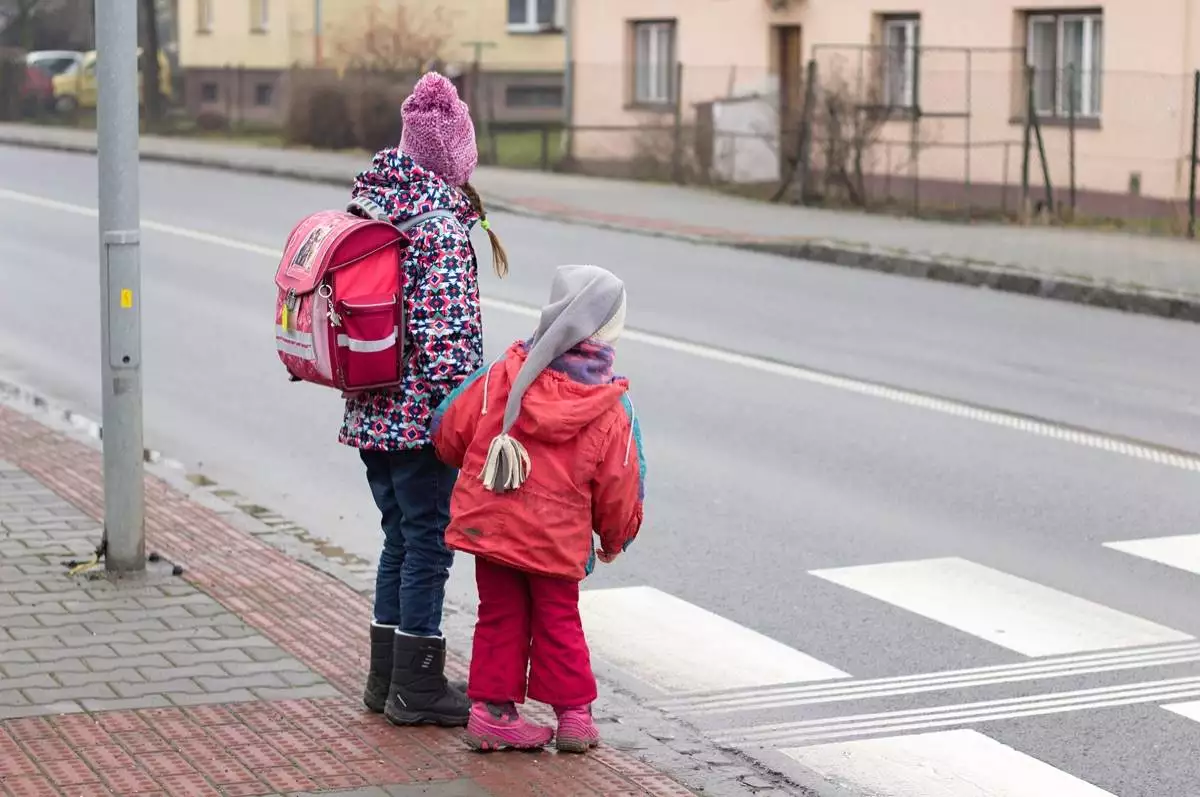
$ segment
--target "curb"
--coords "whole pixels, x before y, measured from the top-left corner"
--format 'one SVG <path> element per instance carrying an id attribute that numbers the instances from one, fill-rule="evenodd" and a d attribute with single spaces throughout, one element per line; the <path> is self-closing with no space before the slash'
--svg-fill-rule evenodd
<path id="1" fill-rule="evenodd" d="M 815 239 L 743 239 L 692 234 L 599 220 L 580 215 L 540 211 L 500 198 L 488 197 L 488 205 L 497 211 L 522 217 L 765 254 L 882 273 L 981 288 L 1149 316 L 1200 323 L 1200 296 L 1191 294 L 1092 281 L 1025 270 L 1015 267 L 946 256 L 936 257 L 852 243 Z M 346 186 L 347 176 L 253 163 L 235 163 L 225 159 L 141 150 L 140 160 L 287 179 L 325 185 Z M 0 145 L 73 153 L 97 154 L 96 145 L 43 141 L 0 133 Z"/>

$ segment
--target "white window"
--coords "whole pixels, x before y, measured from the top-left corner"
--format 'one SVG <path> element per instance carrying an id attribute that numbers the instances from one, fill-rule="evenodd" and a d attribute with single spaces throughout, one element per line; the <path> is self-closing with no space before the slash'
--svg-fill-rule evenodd
<path id="1" fill-rule="evenodd" d="M 1073 110 L 1078 116 L 1099 117 L 1101 110 L 1103 63 L 1103 17 L 1099 13 L 1082 14 L 1030 14 L 1028 21 L 1027 61 L 1034 71 L 1034 102 L 1037 115 L 1065 117 Z"/>
<path id="2" fill-rule="evenodd" d="M 912 108 L 916 106 L 917 92 L 920 22 L 919 17 L 885 17 L 883 23 L 883 74 L 884 104 L 890 108 Z"/>
<path id="3" fill-rule="evenodd" d="M 267 30 L 269 25 L 269 10 L 270 0 L 250 0 L 251 16 L 251 30 L 255 32 L 263 32 Z"/>
<path id="4" fill-rule="evenodd" d="M 555 30 L 561 27 L 561 0 L 508 0 L 508 27 L 510 31 L 540 31 Z"/>
<path id="5" fill-rule="evenodd" d="M 675 37 L 676 29 L 674 21 L 646 21 L 633 23 L 634 54 L 633 65 L 634 103 L 640 105 L 668 105 L 673 103 L 675 98 L 674 88 L 676 67 L 675 50 Z"/>
<path id="6" fill-rule="evenodd" d="M 212 32 L 213 26 L 213 0 L 197 0 L 197 32 L 208 33 Z"/>

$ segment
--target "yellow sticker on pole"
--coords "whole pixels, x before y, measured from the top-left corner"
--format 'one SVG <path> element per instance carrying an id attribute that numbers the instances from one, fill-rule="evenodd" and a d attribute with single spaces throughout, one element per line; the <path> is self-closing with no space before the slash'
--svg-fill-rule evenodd
<path id="1" fill-rule="evenodd" d="M 123 309 L 131 309 L 133 306 L 133 293 L 131 289 L 122 289 L 120 293 L 120 307 Z"/>

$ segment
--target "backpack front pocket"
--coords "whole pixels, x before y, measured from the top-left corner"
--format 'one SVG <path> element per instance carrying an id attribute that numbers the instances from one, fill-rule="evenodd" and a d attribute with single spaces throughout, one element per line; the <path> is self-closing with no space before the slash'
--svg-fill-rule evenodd
<path id="1" fill-rule="evenodd" d="M 401 378 L 402 339 L 399 323 L 400 316 L 398 299 L 394 294 L 340 302 L 337 311 L 340 323 L 336 340 L 339 369 L 346 390 L 359 390 L 397 384 Z"/>

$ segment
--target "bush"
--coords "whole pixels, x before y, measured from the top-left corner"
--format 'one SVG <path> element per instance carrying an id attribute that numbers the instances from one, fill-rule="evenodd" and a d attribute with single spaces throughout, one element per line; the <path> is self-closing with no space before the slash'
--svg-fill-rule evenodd
<path id="1" fill-rule="evenodd" d="M 357 143 L 354 129 L 350 115 L 350 105 L 339 80 L 300 81 L 293 87 L 291 105 L 284 133 L 288 143 L 327 149 L 346 149 L 355 147 Z"/>
<path id="2" fill-rule="evenodd" d="M 10 53 L 0 53 L 0 120 L 15 120 L 22 117 L 22 94 L 26 78 L 26 68 L 23 58 L 18 55 Z"/>
<path id="3" fill-rule="evenodd" d="M 400 112 L 400 106 L 403 98 L 383 85 L 363 83 L 355 93 L 353 117 L 357 142 L 360 147 L 372 151 L 376 151 L 398 145 L 402 128 Z"/>
<path id="4" fill-rule="evenodd" d="M 203 111 L 196 117 L 195 122 L 197 129 L 206 132 L 224 132 L 229 130 L 230 126 L 228 118 L 222 113 L 214 111 Z"/>

